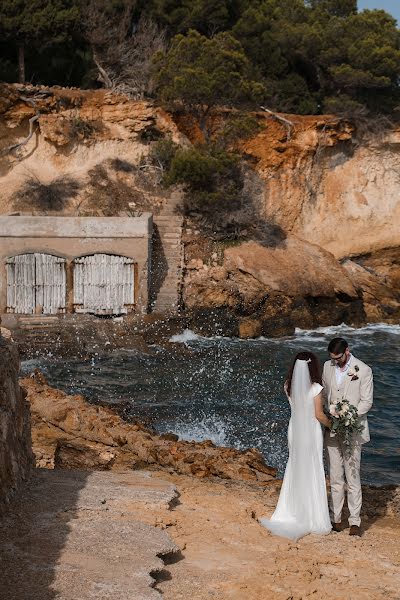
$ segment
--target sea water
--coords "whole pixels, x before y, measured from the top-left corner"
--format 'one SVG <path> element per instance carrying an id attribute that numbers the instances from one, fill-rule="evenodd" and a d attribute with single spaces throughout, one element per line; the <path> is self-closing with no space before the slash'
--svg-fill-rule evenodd
<path id="1" fill-rule="evenodd" d="M 175 432 L 181 439 L 198 441 L 209 439 L 218 445 L 238 448 L 257 447 L 263 454 L 268 465 L 277 467 L 282 476 L 288 455 L 286 435 L 290 411 L 283 389 L 283 384 L 288 368 L 296 353 L 302 350 L 311 350 L 318 355 L 322 362 L 327 359 L 327 344 L 332 337 L 341 336 L 346 338 L 354 355 L 373 367 L 375 389 L 374 404 L 369 414 L 371 441 L 363 447 L 362 478 L 365 483 L 379 484 L 400 483 L 399 425 L 400 421 L 400 325 L 373 324 L 356 330 L 345 325 L 308 331 L 298 329 L 294 336 L 276 339 L 242 340 L 222 337 L 204 338 L 188 330 L 172 337 L 167 347 L 151 346 L 148 352 L 129 350 L 111 352 L 86 361 L 75 359 L 56 359 L 48 356 L 23 363 L 23 372 L 29 372 L 36 366 L 43 371 L 51 384 L 70 393 L 81 393 L 94 402 L 101 400 L 113 405 L 122 402 L 128 404 L 128 413 L 132 418 L 145 421 L 160 432 Z"/>

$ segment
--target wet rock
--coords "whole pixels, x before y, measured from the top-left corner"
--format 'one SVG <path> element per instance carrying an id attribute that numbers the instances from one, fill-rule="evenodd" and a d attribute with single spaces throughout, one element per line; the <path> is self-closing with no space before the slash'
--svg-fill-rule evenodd
<path id="1" fill-rule="evenodd" d="M 384 321 L 394 323 L 398 323 L 400 316 L 400 248 L 392 248 L 367 255 L 345 260 L 343 265 L 354 284 L 360 291 L 363 300 L 364 308 L 368 322 L 379 322 Z"/>
<path id="2" fill-rule="evenodd" d="M 163 439 L 170 441 L 177 441 L 179 440 L 179 436 L 175 434 L 167 432 L 160 435 L 160 438 Z"/>
<path id="3" fill-rule="evenodd" d="M 10 330 L 4 327 L 0 327 L 0 339 L 2 338 L 7 341 L 12 341 L 12 334 Z M 0 321 L 1 323 L 1 319 Z"/>
<path id="4" fill-rule="evenodd" d="M 65 469 L 92 469 L 121 471 L 130 468 L 162 468 L 178 473 L 206 477 L 214 476 L 224 479 L 253 482 L 262 484 L 276 477 L 276 469 L 267 466 L 260 452 L 256 449 L 241 451 L 230 448 L 216 447 L 211 441 L 197 442 L 182 441 L 174 434 L 159 435 L 139 424 L 130 424 L 125 422 L 109 408 L 89 404 L 81 395 L 70 396 L 59 390 L 51 388 L 45 381 L 44 376 L 37 371 L 31 376 L 20 381 L 31 407 L 33 448 L 38 467 L 55 467 Z"/>
<path id="5" fill-rule="evenodd" d="M 266 247 L 255 242 L 248 242 L 225 249 L 223 266 L 210 267 L 206 273 L 203 269 L 190 269 L 186 274 L 184 293 L 185 306 L 192 319 L 190 327 L 196 331 L 204 330 L 207 334 L 215 333 L 218 325 L 223 335 L 233 335 L 245 338 L 291 335 L 296 327 L 310 328 L 344 322 L 361 325 L 365 316 L 360 296 L 347 271 L 330 253 L 317 246 L 294 236 L 290 236 L 277 247 Z"/>

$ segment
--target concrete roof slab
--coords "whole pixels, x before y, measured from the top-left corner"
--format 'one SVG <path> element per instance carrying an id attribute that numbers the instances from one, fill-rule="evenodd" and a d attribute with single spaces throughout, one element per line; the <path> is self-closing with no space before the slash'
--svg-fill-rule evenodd
<path id="1" fill-rule="evenodd" d="M 149 237 L 152 232 L 152 213 L 144 213 L 138 217 L 68 217 L 36 216 L 0 216 L 0 237 L 35 238 L 82 238 L 126 238 Z"/>

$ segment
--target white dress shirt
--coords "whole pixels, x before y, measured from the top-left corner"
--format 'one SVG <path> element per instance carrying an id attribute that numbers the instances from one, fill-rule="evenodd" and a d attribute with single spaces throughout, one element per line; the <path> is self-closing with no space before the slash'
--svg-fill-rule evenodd
<path id="1" fill-rule="evenodd" d="M 345 376 L 346 375 L 353 357 L 352 357 L 351 353 L 349 359 L 343 368 L 339 367 L 336 363 L 335 373 L 336 377 L 336 381 L 339 386 L 341 385 Z"/>

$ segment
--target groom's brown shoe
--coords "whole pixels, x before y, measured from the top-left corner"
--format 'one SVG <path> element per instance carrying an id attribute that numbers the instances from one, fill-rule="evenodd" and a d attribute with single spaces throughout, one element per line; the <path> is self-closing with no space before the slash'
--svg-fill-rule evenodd
<path id="1" fill-rule="evenodd" d="M 337 523 L 331 522 L 332 528 L 333 531 L 337 532 L 341 532 L 342 530 L 342 524 L 341 522 Z"/>
<path id="2" fill-rule="evenodd" d="M 352 536 L 361 536 L 361 530 L 359 526 L 355 525 L 351 525 L 350 528 L 349 535 Z"/>

